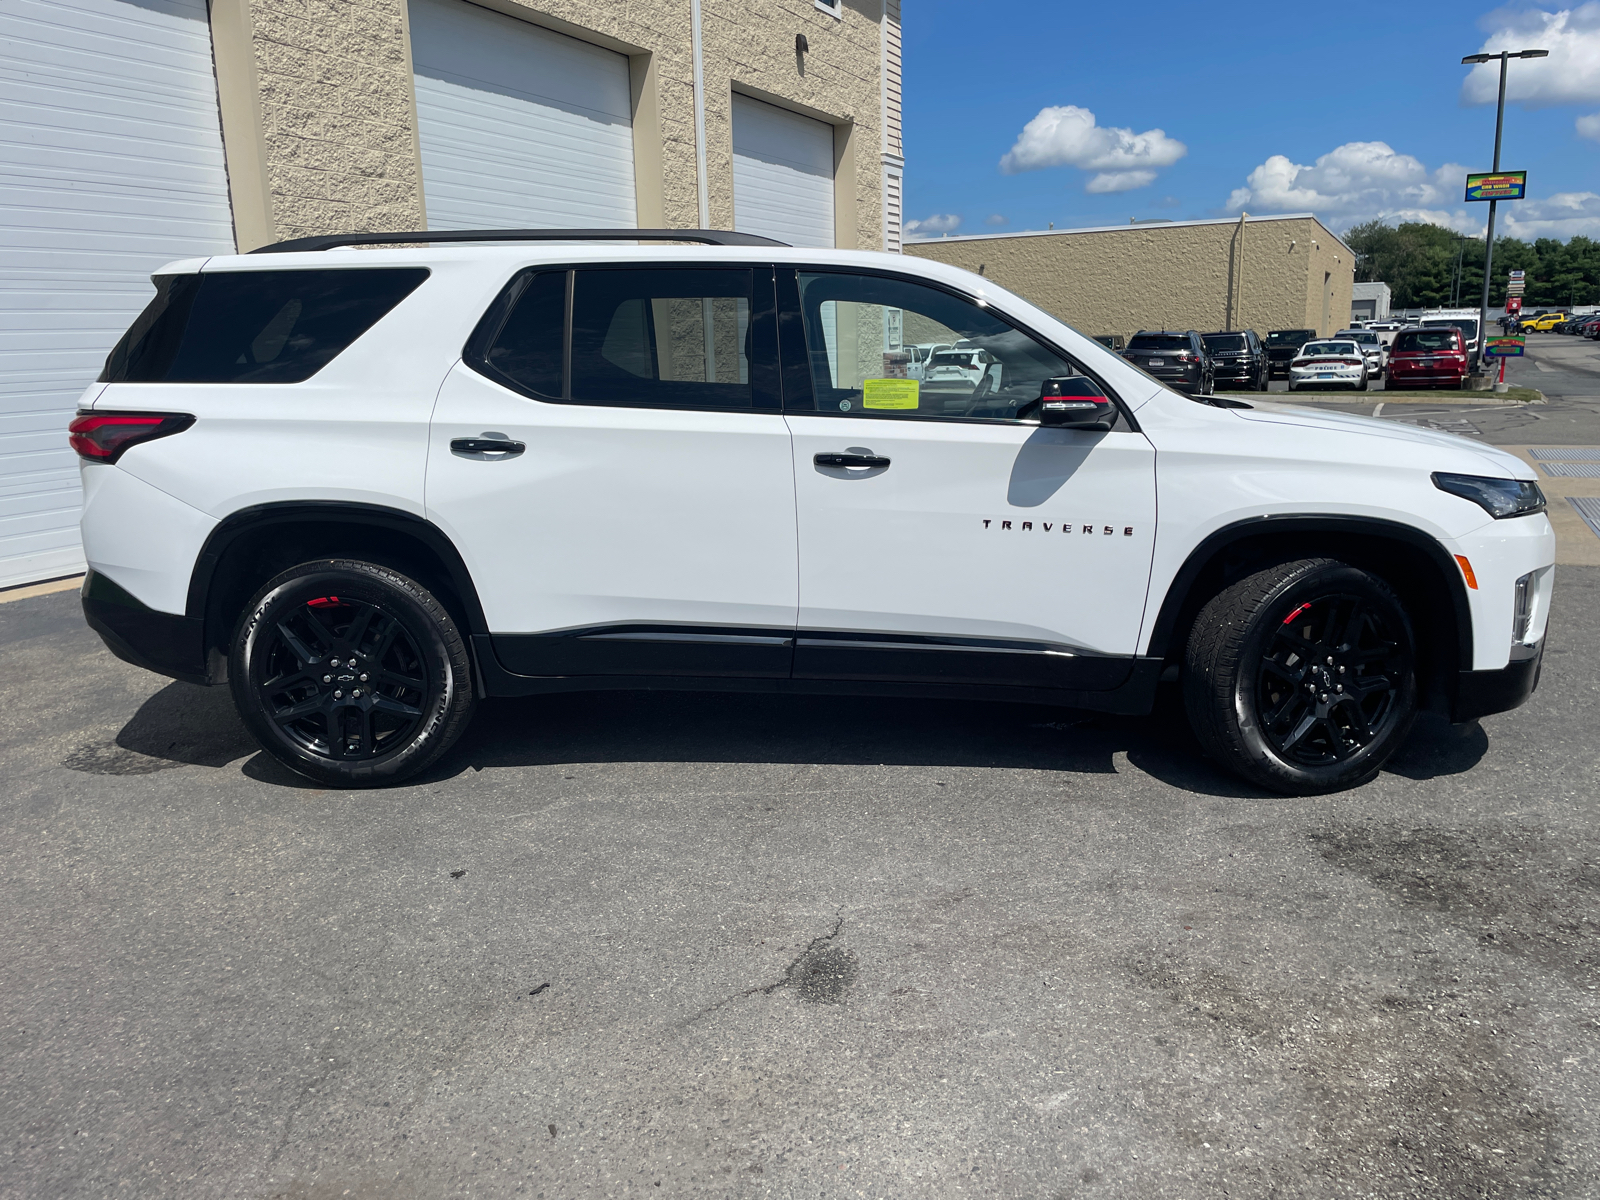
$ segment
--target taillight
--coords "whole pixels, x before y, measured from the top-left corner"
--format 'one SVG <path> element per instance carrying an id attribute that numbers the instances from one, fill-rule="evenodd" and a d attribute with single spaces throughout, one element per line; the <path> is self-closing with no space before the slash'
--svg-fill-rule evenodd
<path id="1" fill-rule="evenodd" d="M 104 413 L 80 415 L 69 424 L 69 444 L 85 461 L 115 463 L 124 451 L 136 444 L 181 432 L 193 425 L 195 417 L 185 414 Z"/>
<path id="2" fill-rule="evenodd" d="M 1338 360 L 1342 365 L 1353 366 L 1358 366 L 1363 365 L 1363 360 L 1359 358 L 1352 359 L 1348 358 Z"/>

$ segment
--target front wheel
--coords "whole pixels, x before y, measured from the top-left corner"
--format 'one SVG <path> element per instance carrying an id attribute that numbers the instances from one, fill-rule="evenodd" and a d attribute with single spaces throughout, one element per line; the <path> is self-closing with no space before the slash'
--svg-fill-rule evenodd
<path id="1" fill-rule="evenodd" d="M 1417 708 L 1414 638 L 1408 616 L 1390 587 L 1374 575 L 1333 559 L 1306 559 L 1262 570 L 1219 593 L 1199 612 L 1187 643 L 1183 677 L 1185 706 L 1198 739 L 1209 755 L 1252 783 L 1284 794 L 1304 795 L 1338 791 L 1369 781 L 1406 738 Z"/>
<path id="2" fill-rule="evenodd" d="M 470 720 L 475 700 L 469 653 L 454 620 L 438 599 L 419 584 L 386 567 L 353 560 L 323 560 L 295 566 L 270 580 L 252 599 L 234 637 L 229 664 L 230 686 L 241 718 L 263 749 L 293 771 L 334 787 L 370 787 L 398 782 L 429 767 L 455 742 Z"/>

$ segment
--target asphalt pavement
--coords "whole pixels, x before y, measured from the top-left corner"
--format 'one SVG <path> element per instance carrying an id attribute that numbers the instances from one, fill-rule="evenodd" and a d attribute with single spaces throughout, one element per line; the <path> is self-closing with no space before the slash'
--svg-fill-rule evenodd
<path id="1" fill-rule="evenodd" d="M 1543 682 L 1527 707 L 1458 728 L 1428 721 L 1376 782 L 1342 796 L 1293 800 L 1254 792 L 1202 760 L 1169 698 L 1154 716 L 1133 720 L 1001 705 L 614 693 L 486 703 L 464 742 L 421 782 L 387 791 L 339 794 L 293 778 L 253 748 L 222 692 L 166 681 L 116 661 L 83 626 L 71 591 L 0 603 L 0 1064 L 0 1196 L 363 1200 L 486 1197 L 1579 1197 L 1600 1195 L 1600 840 L 1595 733 L 1600 707 L 1600 567 L 1565 566 L 1560 574 Z M 1600 366 L 1539 342 L 1539 437 L 1482 405 L 1456 417 L 1506 445 L 1600 445 Z"/>

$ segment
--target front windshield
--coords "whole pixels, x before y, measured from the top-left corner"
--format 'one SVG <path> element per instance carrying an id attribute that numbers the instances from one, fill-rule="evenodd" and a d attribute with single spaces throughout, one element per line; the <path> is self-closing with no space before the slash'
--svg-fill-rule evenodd
<path id="1" fill-rule="evenodd" d="M 1202 340 L 1209 351 L 1242 351 L 1248 349 L 1244 334 L 1225 333 L 1204 335 Z"/>

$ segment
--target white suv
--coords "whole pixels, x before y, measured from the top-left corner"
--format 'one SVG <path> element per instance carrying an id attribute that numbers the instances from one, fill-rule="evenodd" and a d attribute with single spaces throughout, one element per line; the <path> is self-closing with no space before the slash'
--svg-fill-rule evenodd
<path id="1" fill-rule="evenodd" d="M 1463 720 L 1519 705 L 1537 683 L 1553 576 L 1554 538 L 1533 473 L 1515 457 L 1461 438 L 1349 416 L 1177 393 L 1024 300 L 955 267 L 882 253 L 791 249 L 748 236 L 698 231 L 476 232 L 310 238 L 247 255 L 175 262 L 156 276 L 158 294 L 111 354 L 71 430 L 83 462 L 86 617 L 118 656 L 184 681 L 228 685 L 260 745 L 294 770 L 336 786 L 387 784 L 423 770 L 449 748 L 482 698 L 599 688 L 724 689 L 1010 700 L 1145 714 L 1163 681 L 1178 683 L 1202 746 L 1255 784 L 1295 794 L 1347 788 L 1374 775 L 1424 706 Z M 1001 368 L 955 381 L 905 379 L 903 344 L 980 348 Z"/>

